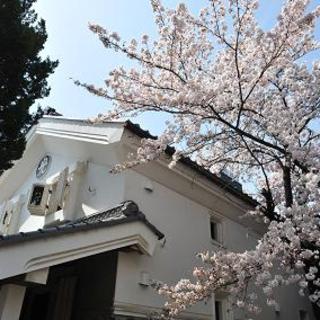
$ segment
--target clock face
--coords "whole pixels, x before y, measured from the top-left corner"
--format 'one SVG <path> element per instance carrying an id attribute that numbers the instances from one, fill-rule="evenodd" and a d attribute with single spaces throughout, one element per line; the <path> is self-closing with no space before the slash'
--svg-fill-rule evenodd
<path id="1" fill-rule="evenodd" d="M 36 169 L 36 177 L 39 178 L 40 178 L 45 175 L 48 170 L 49 165 L 51 161 L 51 157 L 49 155 L 45 155 L 40 161 Z"/>

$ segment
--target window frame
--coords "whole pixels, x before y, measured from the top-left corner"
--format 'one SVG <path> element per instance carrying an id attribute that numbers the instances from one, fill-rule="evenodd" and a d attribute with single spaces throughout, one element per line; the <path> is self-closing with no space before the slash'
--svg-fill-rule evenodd
<path id="1" fill-rule="evenodd" d="M 11 201 L 8 201 L 3 207 L 3 209 L 1 213 L 1 222 L 0 229 L 1 229 L 0 233 L 3 234 L 8 234 L 9 229 L 12 219 L 12 217 L 14 213 L 14 207 Z"/>
<path id="2" fill-rule="evenodd" d="M 214 314 L 216 316 L 211 318 L 214 320 L 222 320 L 233 319 L 234 314 L 233 313 L 232 309 L 230 309 L 230 301 L 227 294 L 223 293 L 224 294 L 218 294 L 218 298 L 216 294 L 215 293 L 212 300 L 213 304 L 212 306 L 214 310 Z"/>
<path id="3" fill-rule="evenodd" d="M 31 188 L 30 193 L 28 199 L 28 204 L 27 206 L 30 213 L 32 215 L 44 216 L 47 208 L 47 202 L 49 194 L 49 192 L 48 185 L 44 183 L 34 183 Z M 43 187 L 43 192 L 41 200 L 39 205 L 36 205 L 31 203 L 32 197 L 34 193 L 34 189 L 39 186 Z"/>
<path id="4" fill-rule="evenodd" d="M 215 316 L 215 320 L 223 320 L 224 316 L 223 318 L 223 308 L 222 301 L 214 299 L 216 300 L 214 300 Z"/>
<path id="5" fill-rule="evenodd" d="M 224 225 L 223 220 L 219 214 L 219 216 L 215 213 L 214 212 L 210 212 L 209 217 L 209 234 L 211 243 L 215 245 L 220 247 L 223 246 L 224 242 L 224 231 L 223 233 Z M 212 235 L 212 223 L 214 223 L 216 227 L 216 231 L 217 236 L 213 238 Z"/>
<path id="6" fill-rule="evenodd" d="M 302 320 L 308 320 L 310 319 L 309 314 L 309 312 L 307 310 L 303 309 L 299 309 L 299 319 Z"/>

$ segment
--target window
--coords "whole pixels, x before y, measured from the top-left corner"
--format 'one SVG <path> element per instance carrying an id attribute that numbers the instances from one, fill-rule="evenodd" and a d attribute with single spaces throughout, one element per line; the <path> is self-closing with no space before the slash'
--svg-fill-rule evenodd
<path id="1" fill-rule="evenodd" d="M 223 320 L 222 304 L 222 302 L 220 301 L 215 301 L 215 320 Z"/>
<path id="2" fill-rule="evenodd" d="M 22 196 L 17 197 L 19 198 L 11 199 L 10 201 L 6 201 L 1 207 L 0 224 L 0 233 L 5 235 L 16 231 L 17 224 L 17 220 L 20 213 L 21 208 L 22 200 L 21 201 Z"/>
<path id="3" fill-rule="evenodd" d="M 31 214 L 38 215 L 44 215 L 46 208 L 47 200 L 49 192 L 48 191 L 48 186 L 43 184 L 34 184 L 32 187 L 28 203 L 28 210 L 29 210 Z"/>
<path id="4" fill-rule="evenodd" d="M 302 320 L 309 320 L 309 316 L 307 311 L 303 310 L 299 310 L 299 319 Z"/>
<path id="5" fill-rule="evenodd" d="M 45 188 L 45 186 L 41 185 L 38 185 L 34 186 L 31 196 L 30 203 L 30 204 L 36 206 L 42 205 L 41 204 L 41 202 L 44 194 Z"/>
<path id="6" fill-rule="evenodd" d="M 28 209 L 31 214 L 38 215 L 44 215 L 48 214 L 53 213 L 62 209 L 64 202 L 64 197 L 68 188 L 68 167 L 59 173 L 50 183 L 44 184 L 34 184 L 31 190 L 28 203 Z"/>
<path id="7" fill-rule="evenodd" d="M 8 211 L 5 211 L 2 218 L 2 225 L 8 225 L 10 221 L 9 222 L 10 218 L 10 213 L 9 215 Z"/>
<path id="8" fill-rule="evenodd" d="M 3 213 L 2 213 L 1 217 L 1 221 L 0 230 L 1 234 L 8 234 L 9 230 L 10 223 L 12 218 L 13 211 L 11 207 L 7 207 Z"/>
<path id="9" fill-rule="evenodd" d="M 210 233 L 211 239 L 217 242 L 221 243 L 222 241 L 222 226 L 221 221 L 220 221 L 214 217 L 211 217 L 210 220 Z"/>

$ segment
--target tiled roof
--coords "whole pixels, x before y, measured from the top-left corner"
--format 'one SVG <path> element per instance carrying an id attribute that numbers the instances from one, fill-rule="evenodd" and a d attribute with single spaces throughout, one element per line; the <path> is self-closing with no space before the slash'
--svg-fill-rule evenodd
<path id="1" fill-rule="evenodd" d="M 71 221 L 64 224 L 53 227 L 45 228 L 29 232 L 21 232 L 14 234 L 4 236 L 0 235 L 0 247 L 3 246 L 15 243 L 28 241 L 36 239 L 46 238 L 59 235 L 77 232 L 99 228 L 109 227 L 120 224 L 136 221 L 141 221 L 161 240 L 164 236 L 154 225 L 149 222 L 145 216 L 139 209 L 138 205 L 132 201 L 125 201 L 119 205 L 108 210 L 75 220 L 76 221 Z"/>

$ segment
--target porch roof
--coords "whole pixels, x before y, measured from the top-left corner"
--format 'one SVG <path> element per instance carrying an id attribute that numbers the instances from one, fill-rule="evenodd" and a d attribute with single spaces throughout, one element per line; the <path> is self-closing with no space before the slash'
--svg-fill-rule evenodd
<path id="1" fill-rule="evenodd" d="M 2 279 L 37 270 L 92 255 L 125 247 L 137 247 L 140 251 L 149 255 L 153 254 L 157 241 L 165 236 L 152 224 L 151 224 L 133 201 L 127 201 L 106 211 L 101 212 L 61 225 L 30 232 L 19 232 L 19 233 L 0 237 L 0 279 Z"/>

